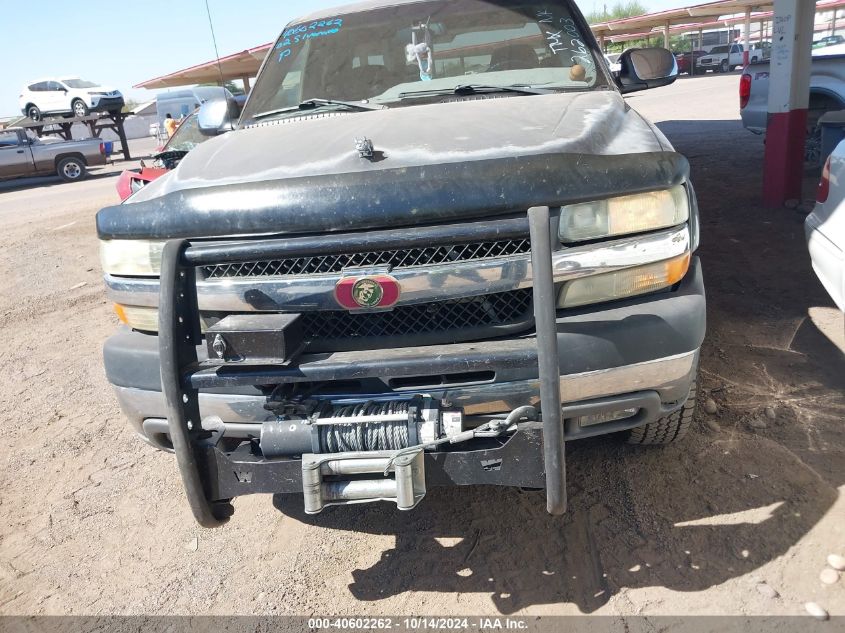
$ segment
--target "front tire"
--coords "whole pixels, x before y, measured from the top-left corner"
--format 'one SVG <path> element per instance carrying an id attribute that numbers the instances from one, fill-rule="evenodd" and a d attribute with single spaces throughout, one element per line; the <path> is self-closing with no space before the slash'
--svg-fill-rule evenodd
<path id="1" fill-rule="evenodd" d="M 75 117 L 84 117 L 90 115 L 90 110 L 85 102 L 80 99 L 75 99 L 71 105 L 72 110 Z"/>
<path id="2" fill-rule="evenodd" d="M 729 65 L 727 61 L 726 60 L 721 63 L 720 68 L 720 72 L 725 73 L 727 73 L 729 69 Z"/>
<path id="3" fill-rule="evenodd" d="M 27 117 L 33 121 L 37 122 L 41 121 L 43 117 L 42 113 L 38 107 L 32 104 L 27 107 Z"/>
<path id="4" fill-rule="evenodd" d="M 84 161 L 78 157 L 66 157 L 58 162 L 57 167 L 57 174 L 64 182 L 72 182 L 79 181 L 85 178 L 87 171 Z"/>
<path id="5" fill-rule="evenodd" d="M 697 374 L 691 385 L 688 397 L 680 409 L 651 423 L 629 430 L 624 440 L 629 444 L 648 445 L 664 445 L 672 443 L 683 438 L 690 428 L 696 410 L 697 382 Z"/>

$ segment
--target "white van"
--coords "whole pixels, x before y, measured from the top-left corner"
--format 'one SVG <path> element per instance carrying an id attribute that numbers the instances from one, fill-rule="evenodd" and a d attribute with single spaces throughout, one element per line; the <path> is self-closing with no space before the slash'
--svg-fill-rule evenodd
<path id="1" fill-rule="evenodd" d="M 178 120 L 186 118 L 206 101 L 225 98 L 232 98 L 232 94 L 225 88 L 218 86 L 197 86 L 195 87 L 160 93 L 156 96 L 156 103 L 158 126 L 158 130 L 164 130 L 163 123 L 168 113 L 174 118 Z"/>

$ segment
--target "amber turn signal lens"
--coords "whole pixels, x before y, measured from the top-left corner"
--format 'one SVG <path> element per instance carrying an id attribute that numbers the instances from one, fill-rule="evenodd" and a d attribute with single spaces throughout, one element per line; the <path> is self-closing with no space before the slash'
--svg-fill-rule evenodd
<path id="1" fill-rule="evenodd" d="M 568 282 L 564 286 L 559 297 L 558 308 L 567 308 L 626 298 L 659 290 L 672 286 L 684 277 L 689 268 L 690 260 L 690 253 L 685 253 L 674 258 L 603 274 L 585 277 Z"/>
<path id="2" fill-rule="evenodd" d="M 136 306 L 127 306 L 120 304 L 114 304 L 114 311 L 121 323 L 125 324 L 133 329 L 149 332 L 158 332 L 158 312 L 157 308 Z"/>

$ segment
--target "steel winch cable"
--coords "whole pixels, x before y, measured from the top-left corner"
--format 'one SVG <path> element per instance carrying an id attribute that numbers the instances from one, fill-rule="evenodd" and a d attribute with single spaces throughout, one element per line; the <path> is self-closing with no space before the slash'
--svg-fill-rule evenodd
<path id="1" fill-rule="evenodd" d="M 459 443 L 480 436 L 497 436 L 511 429 L 520 420 L 524 418 L 531 420 L 537 420 L 537 412 L 534 406 L 522 406 L 513 410 L 503 419 L 491 420 L 473 429 L 465 431 L 453 436 L 441 438 L 431 442 L 401 448 L 390 458 L 384 468 L 385 477 L 396 459 L 404 455 L 422 452 L 426 448 L 432 448 L 447 443 Z"/>
<path id="2" fill-rule="evenodd" d="M 344 452 L 353 452 L 403 449 L 409 445 L 408 420 L 397 421 L 329 424 L 320 427 L 320 442 L 322 451 L 331 453 Z M 369 401 L 335 408 L 330 405 L 320 411 L 319 418 L 357 417 L 394 414 L 407 414 L 409 410 L 409 401 Z"/>

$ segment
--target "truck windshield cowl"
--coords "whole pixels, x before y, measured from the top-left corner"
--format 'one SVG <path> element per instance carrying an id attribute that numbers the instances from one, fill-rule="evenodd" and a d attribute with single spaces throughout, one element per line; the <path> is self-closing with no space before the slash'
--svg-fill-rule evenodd
<path id="1" fill-rule="evenodd" d="M 476 92 L 461 89 L 469 85 L 484 86 L 478 92 L 502 91 L 525 95 L 558 90 L 587 90 L 607 85 L 584 34 L 582 20 L 571 13 L 567 2 L 523 2 L 504 0 L 446 0 L 435 2 L 403 4 L 294 24 L 285 29 L 270 52 L 242 116 L 243 125 L 278 116 L 308 114 L 299 105 L 311 101 L 379 104 L 391 107 L 415 105 L 418 100 L 406 98 L 414 94 L 460 98 Z"/>

